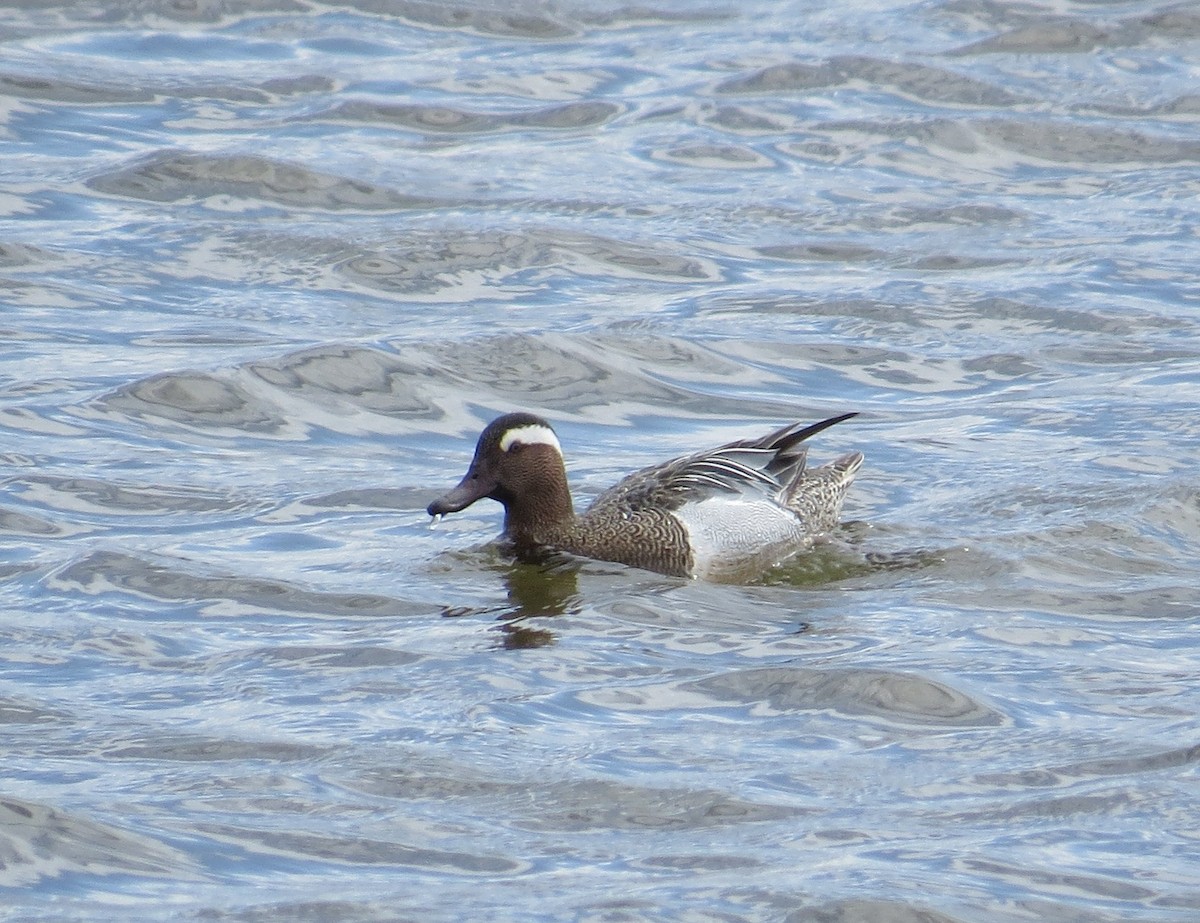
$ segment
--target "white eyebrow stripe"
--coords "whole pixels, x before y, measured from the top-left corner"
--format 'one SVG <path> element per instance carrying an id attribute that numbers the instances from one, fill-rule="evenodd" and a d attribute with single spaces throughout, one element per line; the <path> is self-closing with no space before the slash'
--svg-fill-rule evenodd
<path id="1" fill-rule="evenodd" d="M 529 424 L 506 431 L 502 437 L 499 444 L 501 450 L 507 453 L 514 444 L 521 444 L 525 445 L 538 444 L 549 445 L 561 454 L 561 447 L 557 438 L 552 430 L 545 426 L 534 424 Z"/>

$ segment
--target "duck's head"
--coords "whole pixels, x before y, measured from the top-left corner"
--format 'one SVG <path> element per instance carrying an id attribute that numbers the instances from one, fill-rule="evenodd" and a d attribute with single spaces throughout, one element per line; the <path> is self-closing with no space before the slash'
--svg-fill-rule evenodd
<path id="1" fill-rule="evenodd" d="M 535 511 L 561 507 L 561 495 L 565 495 L 568 512 L 570 505 L 560 444 L 550 424 L 540 417 L 527 413 L 510 413 L 493 420 L 480 435 L 470 467 L 458 485 L 429 505 L 427 511 L 432 517 L 457 512 L 486 497 L 506 506 L 506 530 L 517 512 L 520 518 Z"/>

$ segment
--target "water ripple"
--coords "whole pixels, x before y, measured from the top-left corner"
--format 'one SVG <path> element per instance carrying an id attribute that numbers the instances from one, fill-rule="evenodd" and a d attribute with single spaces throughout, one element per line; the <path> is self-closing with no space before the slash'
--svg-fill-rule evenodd
<path id="1" fill-rule="evenodd" d="M 134 875 L 185 881 L 196 880 L 196 867 L 184 853 L 163 843 L 48 806 L 4 796 L 0 802 L 0 885 L 10 888 L 27 887 L 40 879 L 78 873 L 100 876 Z"/>
<path id="2" fill-rule="evenodd" d="M 132 165 L 95 176 L 87 182 L 95 191 L 109 195 L 159 202 L 172 202 L 221 196 L 256 199 L 264 202 L 300 208 L 372 210 L 427 209 L 451 203 L 426 196 L 412 196 L 369 183 L 328 174 L 299 165 L 251 155 L 219 155 L 178 151 L 160 151 Z"/>
<path id="3" fill-rule="evenodd" d="M 196 605 L 195 614 L 224 617 L 250 615 L 256 612 L 291 612 L 309 616 L 334 618 L 383 614 L 402 615 L 429 612 L 427 606 L 377 594 L 317 592 L 274 580 L 233 576 L 214 576 L 190 573 L 177 562 L 153 561 L 116 552 L 98 551 L 57 571 L 48 582 L 57 590 L 95 595 L 117 591 L 155 600 Z"/>
<path id="4" fill-rule="evenodd" d="M 802 711 L 830 709 L 851 716 L 869 716 L 911 725 L 982 727 L 1004 723 L 1001 715 L 946 685 L 917 676 L 857 669 L 847 672 L 801 668 L 776 667 L 726 672 L 716 676 L 664 686 L 645 686 L 611 692 L 611 697 L 592 694 L 586 700 L 600 704 L 620 704 L 622 710 L 641 707 L 679 709 L 744 707 L 753 716 L 777 716 Z"/>
<path id="5" fill-rule="evenodd" d="M 929 103 L 977 106 L 991 108 L 1011 107 L 1031 100 L 989 83 L 939 68 L 912 62 L 897 63 L 865 56 L 841 56 L 819 64 L 793 63 L 773 65 L 750 74 L 723 81 L 715 90 L 721 94 L 757 94 L 804 93 L 814 90 L 845 86 L 861 81 L 877 86 L 890 87 L 907 96 Z"/>

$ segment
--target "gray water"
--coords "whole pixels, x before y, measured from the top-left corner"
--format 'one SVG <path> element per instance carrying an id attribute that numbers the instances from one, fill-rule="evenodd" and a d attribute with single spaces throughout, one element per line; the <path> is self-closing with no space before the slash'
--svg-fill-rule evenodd
<path id="1" fill-rule="evenodd" d="M 89 3 L 28 1 L 0 11 L 0 886 L 4 920 L 989 921 L 1188 921 L 1200 919 L 1200 580 L 1200 287 L 1200 10 L 1192 3 L 799 2 L 429 3 L 400 0 Z M 706 585 L 605 564 L 515 565 L 491 547 L 500 509 L 484 502 L 430 530 L 424 506 L 459 478 L 485 421 L 514 408 L 544 413 L 559 430 L 579 503 L 639 466 L 795 421 L 860 411 L 812 442 L 815 462 L 857 449 L 868 456 L 836 536 L 749 586 Z"/>

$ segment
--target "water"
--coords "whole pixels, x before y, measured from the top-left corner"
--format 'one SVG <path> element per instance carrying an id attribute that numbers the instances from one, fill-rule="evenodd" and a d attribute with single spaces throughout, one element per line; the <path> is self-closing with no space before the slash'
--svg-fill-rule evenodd
<path id="1" fill-rule="evenodd" d="M 1197 309 L 1200 17 L 1190 4 L 778 3 L 648 4 L 150 3 L 9 3 L 2 20 L 0 164 L 0 546 L 0 876 L 6 920 L 395 920 L 1168 921 L 1200 918 L 1198 602 L 1200 337 Z M 860 410 L 812 444 L 816 461 L 857 449 L 868 455 L 835 540 L 747 587 L 692 583 L 604 564 L 514 565 L 488 547 L 499 509 L 482 503 L 431 528 L 423 507 L 461 476 L 483 422 L 513 408 L 553 419 L 581 502 L 638 466 L 792 421 Z"/>

